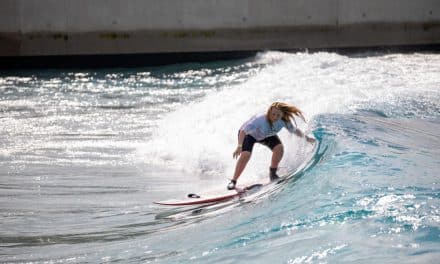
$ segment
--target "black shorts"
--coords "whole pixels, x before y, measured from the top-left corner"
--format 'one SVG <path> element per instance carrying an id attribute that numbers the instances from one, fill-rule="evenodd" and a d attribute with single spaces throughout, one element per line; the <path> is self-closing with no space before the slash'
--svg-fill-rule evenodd
<path id="1" fill-rule="evenodd" d="M 246 135 L 243 142 L 242 151 L 245 151 L 252 152 L 254 144 L 257 142 L 266 146 L 273 150 L 273 148 L 279 144 L 281 144 L 281 142 L 278 136 L 276 135 L 265 138 L 263 140 L 259 141 L 258 141 L 253 137 L 249 135 Z"/>

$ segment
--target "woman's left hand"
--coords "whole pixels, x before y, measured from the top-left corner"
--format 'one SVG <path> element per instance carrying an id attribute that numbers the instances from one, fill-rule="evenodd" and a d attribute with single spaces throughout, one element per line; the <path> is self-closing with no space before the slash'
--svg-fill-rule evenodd
<path id="1" fill-rule="evenodd" d="M 308 141 L 306 142 L 313 143 L 317 140 L 315 138 L 304 134 L 300 129 L 296 129 L 295 133 L 296 133 L 297 136 L 303 138 L 301 137 L 306 137 L 304 138 Z"/>
<path id="2" fill-rule="evenodd" d="M 310 138 L 307 134 L 305 137 L 307 141 L 307 142 L 312 143 L 313 143 L 317 140 L 315 138 L 311 137 Z"/>

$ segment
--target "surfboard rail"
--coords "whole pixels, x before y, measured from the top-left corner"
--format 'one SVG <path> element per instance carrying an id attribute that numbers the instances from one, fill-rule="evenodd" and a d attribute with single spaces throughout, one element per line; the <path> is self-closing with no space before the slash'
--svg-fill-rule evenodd
<path id="1" fill-rule="evenodd" d="M 212 203 L 225 202 L 232 199 L 246 195 L 247 192 L 257 187 L 260 187 L 268 183 L 255 183 L 241 188 L 237 188 L 233 190 L 226 191 L 226 193 L 222 193 L 198 194 L 190 193 L 186 198 L 180 199 L 173 199 L 161 201 L 157 201 L 153 202 L 154 204 L 170 206 L 176 206 L 195 205 L 208 204 Z"/>

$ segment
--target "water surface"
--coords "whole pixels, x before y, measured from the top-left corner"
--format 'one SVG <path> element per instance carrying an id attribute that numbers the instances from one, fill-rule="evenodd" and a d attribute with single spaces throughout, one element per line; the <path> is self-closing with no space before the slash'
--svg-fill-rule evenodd
<path id="1" fill-rule="evenodd" d="M 349 55 L 330 53 L 292 53 L 266 52 L 246 60 L 128 69 L 11 71 L 0 74 L 0 256 L 3 263 L 150 263 L 373 263 L 436 263 L 440 256 L 440 190 L 439 186 L 440 148 L 440 55 L 427 53 L 401 54 L 366 53 Z M 232 158 L 238 126 L 253 114 L 265 111 L 272 101 L 285 101 L 295 104 L 305 112 L 308 124 L 300 123 L 302 129 L 312 132 L 319 139 L 319 146 L 313 151 L 307 143 L 284 131 L 280 135 L 286 150 L 281 166 L 286 171 L 293 172 L 306 161 L 308 166 L 296 172 L 293 178 L 276 190 L 212 207 L 176 209 L 154 205 L 153 201 L 184 195 L 188 192 L 225 187 L 235 165 Z M 250 163 L 240 182 L 250 182 L 267 178 L 270 151 L 257 146 Z"/>

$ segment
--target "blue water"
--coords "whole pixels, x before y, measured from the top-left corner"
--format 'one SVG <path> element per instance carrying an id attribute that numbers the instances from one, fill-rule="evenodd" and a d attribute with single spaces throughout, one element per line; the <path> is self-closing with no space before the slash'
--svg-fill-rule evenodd
<path id="1" fill-rule="evenodd" d="M 0 263 L 362 263 L 437 263 L 440 256 L 440 55 L 432 53 L 393 54 L 371 53 L 340 55 L 333 53 L 292 53 L 266 52 L 245 60 L 131 69 L 9 71 L 0 73 Z M 173 208 L 154 205 L 154 201 L 182 196 L 188 193 L 225 187 L 235 165 L 232 155 L 236 141 L 237 128 L 253 114 L 265 111 L 272 101 L 287 101 L 304 110 L 308 123 L 300 123 L 301 128 L 314 134 L 319 141 L 315 147 L 284 131 L 280 135 L 286 150 L 281 166 L 284 172 L 292 176 L 289 181 L 243 198 L 218 205 L 199 208 Z M 256 146 L 252 159 L 239 181 L 243 183 L 266 179 L 271 153 L 263 147 Z"/>

